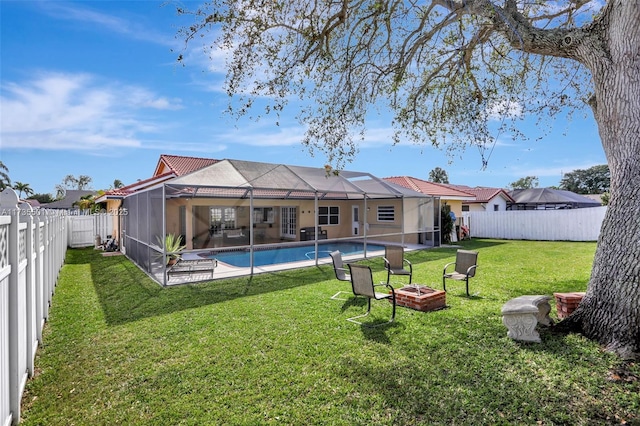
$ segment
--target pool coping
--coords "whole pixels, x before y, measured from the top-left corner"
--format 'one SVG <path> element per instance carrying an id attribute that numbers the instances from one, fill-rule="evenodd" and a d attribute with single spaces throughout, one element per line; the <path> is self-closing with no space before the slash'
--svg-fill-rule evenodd
<path id="1" fill-rule="evenodd" d="M 167 280 L 167 286 L 171 286 L 213 281 L 220 279 L 247 277 L 252 276 L 250 267 L 239 267 L 231 266 L 219 261 L 212 280 L 210 273 L 199 274 L 195 273 L 190 276 L 172 276 L 170 280 Z M 276 272 L 314 266 L 326 265 L 332 263 L 331 258 L 317 258 L 317 264 L 315 259 L 253 267 L 253 275 Z M 368 249 L 366 258 L 362 253 L 344 256 L 342 260 L 349 261 L 361 260 L 380 257 L 384 256 L 384 250 L 380 250 L 370 251 Z M 404 244 L 405 251 L 411 251 L 432 248 L 427 246 L 414 244 Z M 389 245 L 389 242 L 369 241 L 366 243 L 377 246 Z M 162 283 L 162 271 L 158 271 L 155 275 L 155 279 Z M 195 251 L 189 253 L 197 255 Z"/>

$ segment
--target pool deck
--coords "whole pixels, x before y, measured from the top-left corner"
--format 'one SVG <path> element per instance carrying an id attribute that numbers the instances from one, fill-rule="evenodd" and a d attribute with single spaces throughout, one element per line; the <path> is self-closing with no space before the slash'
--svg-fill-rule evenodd
<path id="1" fill-rule="evenodd" d="M 214 271 L 213 280 L 242 277 L 251 275 L 251 268 L 247 267 L 237 267 L 218 261 L 218 264 Z M 301 261 L 253 267 L 253 274 L 269 273 L 306 267 L 315 266 L 316 260 L 305 260 Z M 211 273 L 206 271 L 197 271 L 190 274 L 171 275 L 167 283 L 168 286 L 208 281 L 212 281 Z M 405 251 L 410 251 L 431 248 L 423 245 L 415 245 L 405 244 Z M 374 251 L 367 251 L 367 258 L 374 258 L 384 256 L 384 250 L 378 250 Z M 364 259 L 363 253 L 353 255 L 345 255 L 343 259 L 349 261 Z M 333 260 L 329 257 L 317 259 L 318 265 L 322 265 L 331 264 Z M 162 271 L 156 271 L 156 279 L 162 282 Z M 385 243 L 370 241 L 368 243 L 374 245 L 384 245 Z M 190 257 L 197 256 L 197 253 L 189 253 Z"/>

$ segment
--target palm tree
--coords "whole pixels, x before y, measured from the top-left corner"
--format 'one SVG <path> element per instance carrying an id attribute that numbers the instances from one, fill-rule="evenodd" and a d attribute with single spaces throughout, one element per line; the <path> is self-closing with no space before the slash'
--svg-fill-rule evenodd
<path id="1" fill-rule="evenodd" d="M 27 197 L 30 195 L 34 194 L 34 192 L 28 183 L 24 183 L 16 181 L 14 185 L 13 184 L 13 189 L 19 191 L 19 198 L 22 198 L 23 192 Z"/>
<path id="2" fill-rule="evenodd" d="M 95 199 L 93 194 L 90 194 L 83 196 L 77 201 L 72 204 L 76 206 L 80 209 L 83 210 L 89 210 L 93 211 L 93 208 L 95 204 Z"/>
<path id="3" fill-rule="evenodd" d="M 115 189 L 122 188 L 124 185 L 122 181 L 118 179 L 115 179 L 113 183 L 113 188 Z"/>
<path id="4" fill-rule="evenodd" d="M 7 167 L 0 160 L 0 190 L 4 190 L 6 187 L 10 187 L 11 185 L 11 181 L 8 174 L 9 171 Z"/>

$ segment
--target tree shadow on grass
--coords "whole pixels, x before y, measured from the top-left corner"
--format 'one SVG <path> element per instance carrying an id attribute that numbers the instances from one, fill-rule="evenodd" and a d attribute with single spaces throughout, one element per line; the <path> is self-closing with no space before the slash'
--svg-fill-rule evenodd
<path id="1" fill-rule="evenodd" d="M 317 282 L 325 281 L 333 277 L 333 269 L 328 265 L 261 274 L 250 277 L 218 280 L 171 287 L 161 287 L 125 256 L 102 256 L 102 252 L 91 249 L 75 249 L 67 251 L 66 264 L 91 264 L 93 284 L 106 320 L 107 324 L 121 324 L 140 319 L 231 300 L 238 298 L 305 286 Z M 423 262 L 440 262 L 451 255 L 450 250 L 430 250 L 417 250 L 408 254 L 417 265 Z M 378 258 L 361 261 L 383 271 L 383 262 Z"/>
<path id="2" fill-rule="evenodd" d="M 68 250 L 66 264 L 91 264 L 92 279 L 94 288 L 107 323 L 111 325 L 121 324 L 141 319 L 212 304 L 224 302 L 234 299 L 304 286 L 329 279 L 333 276 L 333 270 L 328 267 L 314 267 L 262 274 L 250 277 L 227 279 L 169 287 L 161 287 L 125 256 L 113 256 L 105 257 L 92 249 Z"/>

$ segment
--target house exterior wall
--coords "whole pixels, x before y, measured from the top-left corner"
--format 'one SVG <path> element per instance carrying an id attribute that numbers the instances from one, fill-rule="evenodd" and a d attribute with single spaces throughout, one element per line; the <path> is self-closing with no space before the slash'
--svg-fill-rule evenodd
<path id="1" fill-rule="evenodd" d="M 405 243 L 417 243 L 420 223 L 424 221 L 422 210 L 434 211 L 432 205 L 427 209 L 422 208 L 418 199 L 393 199 L 375 200 L 367 200 L 367 210 L 365 211 L 364 200 L 318 200 L 318 207 L 339 207 L 338 224 L 319 225 L 326 232 L 329 239 L 350 237 L 354 235 L 352 215 L 353 206 L 358 206 L 360 213 L 358 224 L 358 236 L 364 236 L 365 228 L 368 223 L 367 236 L 373 238 L 379 235 L 381 240 L 387 241 L 400 242 L 405 221 L 405 232 L 414 232 L 409 236 L 405 236 Z M 216 198 L 198 198 L 194 199 L 171 199 L 166 201 L 166 233 L 180 234 L 180 207 L 184 205 L 187 249 L 201 248 L 210 236 L 210 207 L 231 207 L 236 209 L 236 226 L 248 237 L 251 218 L 250 201 L 246 199 Z M 300 239 L 299 230 L 304 227 L 314 227 L 316 222 L 315 205 L 314 200 L 304 200 L 258 199 L 253 201 L 253 207 L 271 207 L 275 210 L 273 223 L 254 223 L 254 240 L 275 241 L 281 238 L 280 207 L 296 207 L 297 225 L 295 241 Z M 392 221 L 381 221 L 378 217 L 378 206 L 393 207 L 394 217 Z M 426 221 L 433 221 L 432 217 Z M 385 234 L 397 234 L 383 236 Z"/>
<path id="2" fill-rule="evenodd" d="M 455 217 L 460 217 L 462 214 L 462 207 L 463 201 L 461 200 L 452 200 L 444 198 L 443 198 L 441 203 L 449 205 L 451 210 L 457 216 Z"/>
<path id="3" fill-rule="evenodd" d="M 469 212 L 502 211 L 506 211 L 507 203 L 505 199 L 499 196 L 491 198 L 487 203 L 469 203 L 464 205 L 469 206 Z M 494 206 L 497 206 L 497 210 L 495 210 Z"/>
<path id="4" fill-rule="evenodd" d="M 110 234 L 119 241 L 121 241 L 120 228 L 120 216 L 127 213 L 121 209 L 122 203 L 122 199 L 108 199 L 106 202 L 106 211 L 112 215 L 111 223 L 111 227 Z"/>

